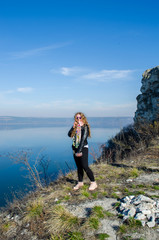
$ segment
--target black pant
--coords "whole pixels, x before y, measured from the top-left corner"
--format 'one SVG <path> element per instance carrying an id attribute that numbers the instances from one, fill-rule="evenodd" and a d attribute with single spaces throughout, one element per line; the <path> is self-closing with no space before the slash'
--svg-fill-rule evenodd
<path id="1" fill-rule="evenodd" d="M 88 148 L 83 148 L 82 152 L 82 156 L 80 157 L 76 157 L 74 153 L 74 157 L 77 168 L 78 178 L 79 183 L 80 182 L 84 181 L 83 180 L 84 172 L 85 171 L 87 175 L 91 182 L 94 182 L 95 181 L 93 173 L 91 169 L 89 168 L 88 163 Z"/>

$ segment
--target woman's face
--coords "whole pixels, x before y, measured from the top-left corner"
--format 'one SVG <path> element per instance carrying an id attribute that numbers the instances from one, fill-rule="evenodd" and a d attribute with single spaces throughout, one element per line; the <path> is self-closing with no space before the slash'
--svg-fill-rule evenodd
<path id="1" fill-rule="evenodd" d="M 76 116 L 76 120 L 80 125 L 83 124 L 82 118 L 80 114 L 77 114 Z"/>

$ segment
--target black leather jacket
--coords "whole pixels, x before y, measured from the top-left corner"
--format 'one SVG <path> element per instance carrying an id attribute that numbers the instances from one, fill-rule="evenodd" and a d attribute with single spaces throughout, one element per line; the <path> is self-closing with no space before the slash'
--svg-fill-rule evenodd
<path id="1" fill-rule="evenodd" d="M 83 147 L 87 145 L 88 144 L 87 139 L 87 138 L 89 134 L 88 127 L 87 125 L 83 125 L 82 127 L 81 125 L 81 140 L 78 148 L 75 148 L 72 144 L 72 148 L 75 152 L 76 153 L 81 153 L 83 149 Z M 72 132 L 74 129 L 73 127 L 69 130 L 68 135 L 70 138 L 72 133 Z"/>

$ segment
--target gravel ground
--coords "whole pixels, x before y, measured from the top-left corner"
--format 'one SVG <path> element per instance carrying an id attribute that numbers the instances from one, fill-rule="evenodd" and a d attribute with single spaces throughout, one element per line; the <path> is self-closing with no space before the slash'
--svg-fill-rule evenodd
<path id="1" fill-rule="evenodd" d="M 114 204 L 118 201 L 116 199 L 110 198 L 106 198 L 101 200 L 87 201 L 84 203 L 73 205 L 65 205 L 68 210 L 74 215 L 80 218 L 84 218 L 89 216 L 90 213 L 92 208 L 95 206 L 100 206 L 105 210 L 115 214 L 117 214 L 117 212 L 114 208 Z M 101 224 L 99 228 L 96 233 L 96 234 L 103 233 L 107 233 L 110 237 L 107 239 L 112 240 L 116 240 L 116 232 L 118 228 L 121 223 L 119 219 L 111 220 L 113 219 L 102 219 L 100 222 Z"/>
<path id="2" fill-rule="evenodd" d="M 150 174 L 142 174 L 138 177 L 133 180 L 134 182 L 143 183 L 153 184 L 154 183 L 159 183 L 159 173 L 154 173 Z"/>
<path id="3" fill-rule="evenodd" d="M 84 203 L 72 205 L 66 205 L 66 206 L 71 213 L 76 216 L 80 218 L 84 218 L 88 216 L 89 216 L 91 209 L 95 206 L 99 206 L 103 207 L 104 210 L 109 211 L 116 214 L 117 213 L 115 209 L 114 210 L 114 205 L 117 201 L 116 199 L 110 198 L 106 198 L 101 200 L 96 200 L 92 201 L 88 200 Z"/>

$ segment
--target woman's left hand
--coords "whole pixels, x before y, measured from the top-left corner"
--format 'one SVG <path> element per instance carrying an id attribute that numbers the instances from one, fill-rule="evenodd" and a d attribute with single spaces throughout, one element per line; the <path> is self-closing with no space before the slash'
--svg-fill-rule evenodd
<path id="1" fill-rule="evenodd" d="M 82 153 L 76 153 L 76 157 L 81 157 L 82 155 Z"/>

